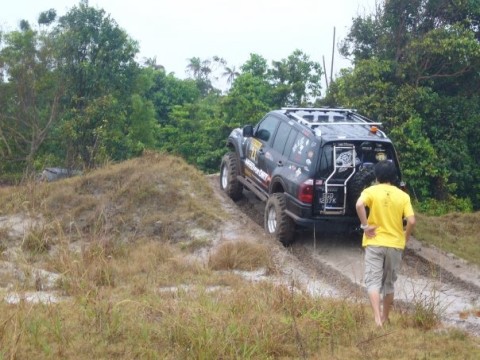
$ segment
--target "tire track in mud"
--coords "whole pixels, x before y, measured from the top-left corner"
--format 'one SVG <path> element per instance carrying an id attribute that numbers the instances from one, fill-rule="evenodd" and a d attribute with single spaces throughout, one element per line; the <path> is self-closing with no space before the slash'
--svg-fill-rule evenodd
<path id="1" fill-rule="evenodd" d="M 435 306 L 444 323 L 458 327 L 480 337 L 480 318 L 478 312 L 480 305 L 480 270 L 474 267 L 470 267 L 460 259 L 456 259 L 435 249 L 423 246 L 413 238 L 405 250 L 402 270 L 396 285 L 396 306 L 410 308 L 416 305 Z M 298 232 L 295 243 L 286 250 L 296 257 L 298 261 L 312 277 L 312 281 L 319 278 L 336 289 L 338 294 L 346 298 L 367 300 L 363 284 L 363 252 L 359 239 L 352 236 L 344 236 L 336 234 L 305 232 Z M 263 229 L 263 219 L 264 203 L 259 200 L 251 193 L 244 190 L 244 195 L 236 204 L 240 210 Z"/>

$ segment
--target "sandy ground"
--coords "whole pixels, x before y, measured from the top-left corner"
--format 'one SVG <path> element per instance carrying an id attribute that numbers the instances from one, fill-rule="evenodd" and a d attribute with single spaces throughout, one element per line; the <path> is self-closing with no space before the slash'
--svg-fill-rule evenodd
<path id="1" fill-rule="evenodd" d="M 242 275 L 252 281 L 266 280 L 300 288 L 315 296 L 328 296 L 340 298 L 353 298 L 357 301 L 367 301 L 363 283 L 363 252 L 358 240 L 347 236 L 306 233 L 301 233 L 292 247 L 286 248 L 272 238 L 266 235 L 263 229 L 263 216 L 264 204 L 246 190 L 243 199 L 235 203 L 220 190 L 217 175 L 208 176 L 215 195 L 222 205 L 223 211 L 230 215 L 230 219 L 219 224 L 214 237 L 213 248 L 198 252 L 197 257 L 206 261 L 210 252 L 223 241 L 233 241 L 246 240 L 264 244 L 269 247 L 278 272 L 273 274 L 261 269 L 254 272 L 243 272 Z M 415 239 L 411 239 L 405 252 L 403 268 L 398 281 L 395 295 L 397 303 L 407 306 L 424 302 L 434 305 L 442 315 L 443 322 L 447 325 L 456 326 L 480 337 L 480 269 L 450 254 L 446 254 L 432 247 L 425 246 Z M 27 265 L 19 244 L 3 244 L 4 249 L 0 263 L 0 294 L 6 302 L 15 303 L 21 300 L 51 303 L 64 300 L 55 292 L 55 282 L 59 275 Z M 0 217 L 0 233 L 6 229 L 21 238 L 38 219 L 34 220 L 18 216 Z M 18 282 L 37 290 L 21 293 L 16 291 Z"/>
<path id="2" fill-rule="evenodd" d="M 235 203 L 223 194 L 219 188 L 217 176 L 211 176 L 211 183 L 225 210 L 233 215 L 237 219 L 228 224 L 229 228 L 225 235 L 225 240 L 234 240 L 239 237 L 268 244 L 277 263 L 282 272 L 283 282 L 288 283 L 294 282 L 314 295 L 342 297 L 355 297 L 363 301 L 367 301 L 363 283 L 363 252 L 358 239 L 334 234 L 300 233 L 293 246 L 286 248 L 263 232 L 263 215 L 264 203 L 260 202 L 254 195 L 244 190 L 244 198 Z M 458 327 L 480 337 L 480 318 L 477 313 L 480 308 L 480 269 L 453 255 L 445 253 L 433 247 L 426 246 L 412 237 L 405 252 L 401 275 L 397 281 L 395 294 L 396 302 L 406 306 L 418 304 L 433 305 L 442 316 L 444 324 Z"/>

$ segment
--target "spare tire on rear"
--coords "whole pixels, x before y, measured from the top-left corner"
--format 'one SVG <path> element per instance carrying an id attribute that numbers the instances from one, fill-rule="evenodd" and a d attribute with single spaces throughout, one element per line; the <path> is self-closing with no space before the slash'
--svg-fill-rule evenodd
<path id="1" fill-rule="evenodd" d="M 349 182 L 348 186 L 347 203 L 348 208 L 348 212 L 353 214 L 356 213 L 355 205 L 363 190 L 368 187 L 374 184 L 376 179 L 373 166 L 366 166 L 361 168 L 357 171 Z"/>

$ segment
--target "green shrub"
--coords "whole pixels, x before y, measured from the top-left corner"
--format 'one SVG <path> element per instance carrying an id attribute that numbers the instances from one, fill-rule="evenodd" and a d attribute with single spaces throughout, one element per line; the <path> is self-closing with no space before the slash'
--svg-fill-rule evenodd
<path id="1" fill-rule="evenodd" d="M 425 200 L 420 202 L 414 202 L 414 206 L 416 210 L 424 214 L 434 216 L 439 216 L 454 212 L 469 213 L 473 212 L 473 207 L 472 203 L 470 199 L 462 198 L 457 198 L 452 196 L 448 199 L 442 201 L 431 198 Z"/>

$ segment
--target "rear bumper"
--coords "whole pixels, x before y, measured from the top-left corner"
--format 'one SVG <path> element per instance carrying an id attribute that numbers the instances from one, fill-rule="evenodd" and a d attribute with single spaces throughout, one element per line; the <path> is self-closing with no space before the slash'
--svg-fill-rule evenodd
<path id="1" fill-rule="evenodd" d="M 312 205 L 302 203 L 288 195 L 287 197 L 287 205 L 286 214 L 298 225 L 304 227 L 329 230 L 328 229 L 336 230 L 343 229 L 351 231 L 354 230 L 359 229 L 360 222 L 357 216 L 349 215 L 313 215 Z"/>

